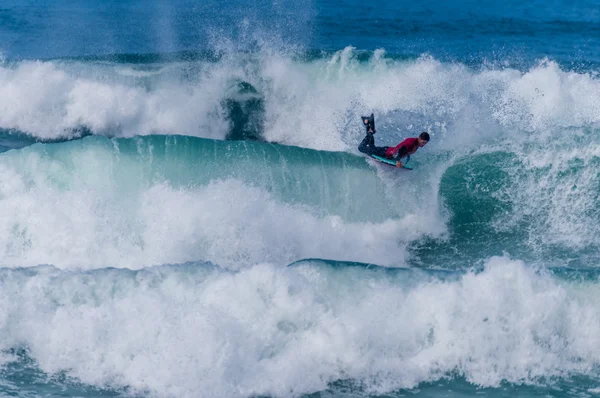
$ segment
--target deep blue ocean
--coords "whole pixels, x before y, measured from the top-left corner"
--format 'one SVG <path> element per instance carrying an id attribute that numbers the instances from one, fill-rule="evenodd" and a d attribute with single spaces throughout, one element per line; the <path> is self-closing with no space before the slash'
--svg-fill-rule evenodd
<path id="1" fill-rule="evenodd" d="M 3 0 L 0 5 L 0 397 L 299 397 L 306 398 L 413 397 L 600 397 L 600 4 L 594 1 L 395 1 L 269 0 L 245 1 L 140 0 Z M 412 172 L 369 161 L 356 148 L 365 133 L 359 116 L 375 113 L 377 145 L 393 145 L 426 129 L 432 141 L 411 157 Z"/>

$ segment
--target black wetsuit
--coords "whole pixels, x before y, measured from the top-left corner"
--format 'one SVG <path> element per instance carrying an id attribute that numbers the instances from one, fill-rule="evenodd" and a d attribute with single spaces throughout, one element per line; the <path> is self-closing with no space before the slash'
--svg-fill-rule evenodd
<path id="1" fill-rule="evenodd" d="M 380 147 L 375 146 L 374 137 L 374 133 L 367 132 L 366 136 L 359 145 L 358 148 L 359 151 L 371 156 L 373 155 L 381 157 L 386 158 L 386 153 L 389 148 L 388 146 Z"/>
<path id="2" fill-rule="evenodd" d="M 363 116 L 362 119 L 366 129 L 366 135 L 358 147 L 359 151 L 370 156 L 374 155 L 382 158 L 398 160 L 408 155 L 408 157 L 417 150 L 419 146 L 417 138 L 407 138 L 395 147 L 384 146 L 380 147 L 375 146 L 374 135 L 375 131 L 375 126 L 374 115 L 372 114 L 368 117 Z"/>

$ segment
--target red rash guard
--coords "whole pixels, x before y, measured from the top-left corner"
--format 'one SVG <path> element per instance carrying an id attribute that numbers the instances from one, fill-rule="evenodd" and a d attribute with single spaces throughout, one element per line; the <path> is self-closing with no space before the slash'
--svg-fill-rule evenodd
<path id="1" fill-rule="evenodd" d="M 398 159 L 403 157 L 407 155 L 413 154 L 419 147 L 417 138 L 407 138 L 395 147 L 389 147 L 386 152 L 386 157 L 391 159 L 394 158 Z M 405 150 L 401 150 L 402 147 L 405 147 Z"/>

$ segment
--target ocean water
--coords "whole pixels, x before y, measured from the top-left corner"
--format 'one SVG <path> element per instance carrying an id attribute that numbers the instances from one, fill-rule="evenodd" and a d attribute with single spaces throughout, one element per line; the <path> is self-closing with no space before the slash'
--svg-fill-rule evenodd
<path id="1" fill-rule="evenodd" d="M 304 397 L 596 397 L 600 392 L 600 9 L 594 1 L 383 1 L 371 3 L 296 0 L 244 1 L 140 0 L 4 0 L 0 6 L 0 397 Z M 427 129 L 432 141 L 412 157 L 413 171 L 398 170 L 363 158 L 356 148 L 364 134 L 359 116 L 375 113 L 378 145 L 391 145 Z"/>

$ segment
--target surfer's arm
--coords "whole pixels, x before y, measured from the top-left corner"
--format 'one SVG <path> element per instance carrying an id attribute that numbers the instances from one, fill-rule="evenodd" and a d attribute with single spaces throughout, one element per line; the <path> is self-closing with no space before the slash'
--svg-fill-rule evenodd
<path id="1" fill-rule="evenodd" d="M 402 145 L 397 151 L 394 156 L 395 160 L 396 158 L 397 160 L 402 158 L 408 154 L 408 149 L 406 146 Z"/>
<path id="2" fill-rule="evenodd" d="M 390 148 L 388 152 L 387 151 L 387 156 L 394 159 L 399 159 L 407 155 L 408 155 L 409 151 L 410 138 L 407 138 L 398 144 L 397 146 Z"/>
<path id="3" fill-rule="evenodd" d="M 392 153 L 393 158 L 397 160 L 400 159 L 401 159 L 407 155 L 408 155 L 408 148 L 404 145 L 400 146 L 399 144 L 394 150 L 395 153 Z"/>
<path id="4" fill-rule="evenodd" d="M 402 162 L 398 160 L 396 162 L 396 167 L 398 168 L 402 168 L 403 166 Z"/>

